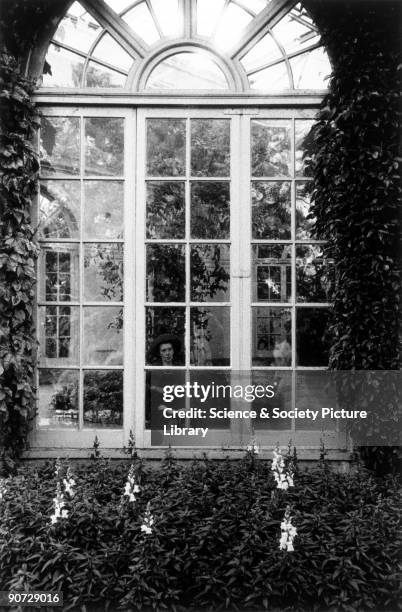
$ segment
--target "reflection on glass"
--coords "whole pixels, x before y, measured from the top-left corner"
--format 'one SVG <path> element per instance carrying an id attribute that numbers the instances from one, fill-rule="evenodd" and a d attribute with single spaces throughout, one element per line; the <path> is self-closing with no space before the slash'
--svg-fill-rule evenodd
<path id="1" fill-rule="evenodd" d="M 171 56 L 160 62 L 151 73 L 146 84 L 146 89 L 161 90 L 216 90 L 227 89 L 228 85 L 225 77 L 220 67 L 207 54 L 202 52 L 191 52 L 185 51 Z"/>
<path id="2" fill-rule="evenodd" d="M 315 218 L 308 218 L 311 203 L 310 194 L 312 183 L 305 181 L 296 181 L 296 239 L 301 240 L 306 240 L 314 238 L 313 232 L 313 228 L 315 224 Z"/>
<path id="3" fill-rule="evenodd" d="M 212 35 L 225 4 L 225 0 L 197 0 L 197 33 L 202 36 L 208 37 Z"/>
<path id="4" fill-rule="evenodd" d="M 123 174 L 124 146 L 124 119 L 120 118 L 112 118 L 93 117 L 85 119 L 85 175 L 114 176 Z"/>
<path id="5" fill-rule="evenodd" d="M 330 312 L 328 308 L 297 308 L 296 331 L 297 365 L 317 367 L 319 366 L 328 367 L 329 350 L 331 338 L 328 329 L 329 316 Z"/>
<path id="6" fill-rule="evenodd" d="M 229 182 L 215 182 L 206 181 L 204 182 L 193 182 L 191 185 L 191 237 L 202 239 L 227 239 L 230 235 L 230 186 Z"/>
<path id="7" fill-rule="evenodd" d="M 253 245 L 252 251 L 253 259 L 254 280 L 253 284 L 254 290 L 253 289 L 254 300 L 261 301 L 289 302 L 291 298 L 291 245 Z"/>
<path id="8" fill-rule="evenodd" d="M 44 177 L 56 174 L 63 176 L 74 175 L 79 175 L 80 145 L 80 133 L 79 118 L 75 117 L 42 117 L 40 134 L 41 138 L 40 147 L 40 153 L 41 173 Z"/>
<path id="9" fill-rule="evenodd" d="M 171 344 L 172 349 L 171 362 L 172 366 L 184 364 L 184 344 L 185 322 L 185 309 L 182 307 L 146 307 L 146 363 L 149 365 L 162 365 L 161 344 Z"/>
<path id="10" fill-rule="evenodd" d="M 209 365 L 218 366 L 225 366 L 230 365 L 230 307 L 213 307 L 194 307 L 190 309 L 191 315 L 191 345 L 190 362 L 192 365 L 205 366 Z"/>
<path id="11" fill-rule="evenodd" d="M 250 51 L 243 57 L 241 61 L 246 71 L 252 71 L 282 57 L 282 53 L 270 33 L 267 33 L 258 43 L 254 45 Z"/>
<path id="12" fill-rule="evenodd" d="M 83 361 L 85 365 L 123 365 L 123 335 L 121 331 L 123 324 L 123 309 L 120 307 L 105 307 L 84 307 L 83 353 Z"/>
<path id="13" fill-rule="evenodd" d="M 272 177 L 281 175 L 290 176 L 291 172 L 291 155 L 290 122 L 279 120 L 253 120 L 251 130 L 251 145 L 252 175 Z"/>
<path id="14" fill-rule="evenodd" d="M 80 87 L 83 73 L 84 61 L 84 57 L 50 43 L 46 57 L 46 61 L 51 67 L 52 74 L 44 74 L 42 83 L 44 87 L 63 87 L 67 88 L 72 87 L 76 88 Z"/>
<path id="15" fill-rule="evenodd" d="M 233 2 L 230 2 L 225 9 L 214 36 L 214 44 L 220 49 L 224 51 L 229 50 L 239 39 L 244 30 L 253 18 L 248 12 Z"/>
<path id="16" fill-rule="evenodd" d="M 152 6 L 153 8 L 160 27 L 165 36 L 169 36 L 173 37 L 178 36 L 182 33 L 183 25 L 182 13 L 179 6 L 178 0 L 152 0 Z"/>
<path id="17" fill-rule="evenodd" d="M 290 82 L 285 62 L 281 62 L 272 66 L 249 75 L 249 80 L 250 88 L 255 90 L 274 91 L 286 89 L 290 89 Z"/>
<path id="18" fill-rule="evenodd" d="M 230 120 L 210 119 L 195 119 L 191 121 L 191 173 L 195 176 L 229 176 L 230 172 Z"/>
<path id="19" fill-rule="evenodd" d="M 252 340 L 252 366 L 266 366 L 289 367 L 292 365 L 291 340 L 291 308 L 266 307 L 252 307 L 252 323 L 253 327 Z"/>
<path id="20" fill-rule="evenodd" d="M 329 301 L 329 293 L 331 286 L 333 286 L 333 274 L 334 270 L 332 261 L 323 258 L 322 246 L 317 245 L 296 246 L 296 290 L 297 300 L 303 302 L 325 302 Z"/>
<path id="21" fill-rule="evenodd" d="M 39 239 L 66 238 L 77 238 L 79 234 L 80 210 L 80 183 L 77 181 L 42 181 L 40 188 L 39 223 Z"/>
<path id="22" fill-rule="evenodd" d="M 282 418 L 279 411 L 289 411 L 292 406 L 292 376 L 291 372 L 280 370 L 271 370 L 267 371 L 252 371 L 252 384 L 256 386 L 259 385 L 265 388 L 271 385 L 274 395 L 272 398 L 268 397 L 257 398 L 253 401 L 252 408 L 260 415 L 262 410 L 265 410 L 265 414 L 269 414 L 271 418 L 259 418 L 259 415 L 253 422 L 255 428 L 261 431 L 276 430 L 287 430 L 291 429 L 292 420 L 289 418 Z"/>
<path id="23" fill-rule="evenodd" d="M 123 238 L 123 220 L 124 186 L 122 181 L 95 181 L 89 180 L 84 182 L 85 203 L 84 212 L 84 232 L 85 238 L 112 239 L 119 239 Z"/>
<path id="24" fill-rule="evenodd" d="M 128 71 L 133 63 L 133 58 L 107 33 L 102 36 L 100 41 L 96 46 L 93 52 L 93 57 L 94 57 L 114 66 L 118 67 L 123 70 Z"/>
<path id="25" fill-rule="evenodd" d="M 147 119 L 147 173 L 151 176 L 183 176 L 185 173 L 185 120 L 179 119 Z"/>
<path id="26" fill-rule="evenodd" d="M 46 366 L 59 363 L 61 365 L 78 365 L 79 331 L 79 311 L 78 307 L 63 306 L 45 306 L 39 308 L 40 342 L 40 364 Z"/>
<path id="27" fill-rule="evenodd" d="M 74 2 L 68 11 L 66 16 L 61 21 L 54 36 L 54 40 L 58 41 L 83 52 L 88 52 L 91 46 L 100 32 L 101 28 L 97 21 L 77 2 Z"/>
<path id="28" fill-rule="evenodd" d="M 79 253 L 77 244 L 50 244 L 48 243 L 41 248 L 40 256 L 43 268 L 44 284 L 41 283 L 40 299 L 47 301 L 55 301 L 62 302 L 77 301 L 79 296 L 78 269 Z"/>
<path id="29" fill-rule="evenodd" d="M 318 48 L 290 59 L 291 68 L 293 73 L 294 85 L 295 89 L 326 89 L 327 85 L 326 80 L 331 73 L 331 66 L 327 55 L 323 48 Z"/>
<path id="30" fill-rule="evenodd" d="M 146 272 L 146 300 L 152 302 L 183 302 L 185 299 L 185 249 L 184 245 L 167 244 L 169 245 L 155 244 L 153 245 L 147 245 Z"/>
<path id="31" fill-rule="evenodd" d="M 252 183 L 252 237 L 266 239 L 291 239 L 291 186 L 289 182 L 276 181 L 264 182 L 260 181 Z"/>
<path id="32" fill-rule="evenodd" d="M 336 429 L 336 420 L 329 418 L 322 419 L 321 408 L 336 408 L 336 388 L 333 374 L 326 371 L 313 371 L 309 372 L 298 372 L 296 376 L 296 405 L 300 411 L 308 409 L 318 411 L 317 419 L 296 419 L 296 429 L 301 430 L 323 430 L 327 431 Z"/>
<path id="33" fill-rule="evenodd" d="M 185 237 L 185 199 L 184 182 L 147 182 L 147 198 L 146 235 L 148 239 L 179 239 Z"/>
<path id="34" fill-rule="evenodd" d="M 146 428 L 154 431 L 163 429 L 163 425 L 178 424 L 185 425 L 185 419 L 171 418 L 165 418 L 163 414 L 164 407 L 168 407 L 174 410 L 179 410 L 183 409 L 183 399 L 179 398 L 175 398 L 170 402 L 165 402 L 164 397 L 163 388 L 168 385 L 184 385 L 186 381 L 186 374 L 184 370 L 161 369 L 156 370 L 147 370 L 146 375 L 145 404 L 145 416 Z"/>
<path id="35" fill-rule="evenodd" d="M 153 19 L 145 1 L 140 3 L 126 13 L 122 16 L 123 20 L 129 25 L 134 32 L 144 40 L 147 44 L 151 45 L 160 38 Z"/>
<path id="36" fill-rule="evenodd" d="M 314 120 L 295 120 L 295 162 L 296 176 L 309 175 L 308 166 L 311 155 L 311 143 L 309 139 L 310 131 L 314 124 Z"/>
<path id="37" fill-rule="evenodd" d="M 84 417 L 84 427 L 105 428 L 112 428 L 121 427 L 123 423 L 123 371 L 103 371 L 93 370 L 84 372 L 84 395 L 83 399 Z"/>
<path id="38" fill-rule="evenodd" d="M 85 86 L 91 88 L 124 87 L 126 82 L 126 75 L 92 61 L 89 61 L 85 77 Z"/>
<path id="39" fill-rule="evenodd" d="M 84 245 L 84 299 L 87 301 L 121 301 L 123 298 L 123 244 L 113 244 L 103 243 L 101 244 L 88 244 Z"/>
<path id="40" fill-rule="evenodd" d="M 279 23 L 272 28 L 272 32 L 278 41 L 284 48 L 287 55 L 309 47 L 315 44 L 319 41 L 319 36 L 317 30 L 305 11 L 301 18 L 297 10 L 293 9 L 290 13 L 280 20 Z"/>
<path id="41" fill-rule="evenodd" d="M 225 370 L 206 370 L 199 369 L 190 371 L 190 380 L 191 384 L 197 384 L 206 387 L 214 385 L 215 389 L 219 388 L 220 392 L 215 394 L 219 397 L 215 397 L 211 405 L 218 410 L 231 409 L 238 408 L 231 399 L 231 395 L 229 391 L 232 382 L 231 375 L 231 371 Z M 226 418 L 207 418 L 201 419 L 191 419 L 190 423 L 192 427 L 207 427 L 210 429 L 230 429 L 230 419 Z M 195 398 L 191 400 L 191 407 L 205 411 L 206 403 L 201 401 L 202 398 Z"/>
<path id="42" fill-rule="evenodd" d="M 200 244 L 191 246 L 191 300 L 195 302 L 202 302 L 206 301 L 210 302 L 229 301 L 230 297 L 230 246 L 225 244 Z"/>
<path id="43" fill-rule="evenodd" d="M 52 429 L 55 428 L 64 428 L 75 429 L 78 425 L 79 407 L 78 398 L 79 372 L 75 370 L 45 369 L 39 369 L 38 420 L 39 427 Z"/>

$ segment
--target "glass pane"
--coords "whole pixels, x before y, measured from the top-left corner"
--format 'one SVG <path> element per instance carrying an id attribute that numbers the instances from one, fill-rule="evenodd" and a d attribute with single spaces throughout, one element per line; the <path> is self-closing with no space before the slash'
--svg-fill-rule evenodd
<path id="1" fill-rule="evenodd" d="M 146 235 L 148 239 L 171 239 L 175 238 L 179 239 L 185 237 L 185 198 L 184 183 L 174 182 L 147 182 L 147 231 Z"/>
<path id="2" fill-rule="evenodd" d="M 124 21 L 130 26 L 132 30 L 148 44 L 151 45 L 160 38 L 153 19 L 149 10 L 145 2 L 141 2 L 126 13 L 123 17 Z"/>
<path id="3" fill-rule="evenodd" d="M 323 258 L 322 246 L 317 245 L 296 246 L 296 288 L 297 300 L 303 302 L 329 302 L 329 292 L 334 280 L 333 276 L 334 274 L 333 261 Z"/>
<path id="4" fill-rule="evenodd" d="M 77 301 L 79 298 L 79 255 L 78 244 L 51 244 L 49 243 L 41 247 L 41 267 L 43 282 L 40 287 L 40 299 L 47 301 L 64 301 L 62 302 Z"/>
<path id="5" fill-rule="evenodd" d="M 297 315 L 296 326 L 297 365 L 302 366 L 310 366 L 315 367 L 320 366 L 327 367 L 328 363 L 330 342 L 331 338 L 327 329 L 330 312 L 328 308 L 297 308 Z"/>
<path id="6" fill-rule="evenodd" d="M 185 51 L 171 56 L 157 65 L 150 75 L 146 84 L 146 89 L 163 90 L 204 90 L 227 89 L 228 85 L 224 74 L 215 62 L 205 53 L 201 52 L 189 52 Z"/>
<path id="7" fill-rule="evenodd" d="M 294 10 L 287 15 L 276 25 L 271 30 L 278 41 L 284 48 L 287 54 L 299 51 L 317 43 L 320 38 L 316 28 L 311 21 L 299 16 L 297 11 Z"/>
<path id="8" fill-rule="evenodd" d="M 261 67 L 273 61 L 282 57 L 282 53 L 269 32 L 242 58 L 241 62 L 246 71 L 251 71 Z"/>
<path id="9" fill-rule="evenodd" d="M 154 302 L 181 302 L 185 301 L 185 246 L 170 244 L 168 245 L 157 244 L 153 245 L 147 245 L 146 296 L 147 301 Z"/>
<path id="10" fill-rule="evenodd" d="M 252 376 L 252 384 L 256 386 L 260 385 L 265 388 L 269 385 L 273 387 L 274 397 L 269 397 L 257 398 L 253 401 L 252 408 L 257 411 L 258 417 L 253 422 L 254 427 L 259 430 L 290 430 L 292 421 L 290 418 L 283 418 L 279 415 L 281 411 L 289 411 L 292 406 L 292 376 L 291 372 L 280 370 L 270 370 L 268 371 L 253 371 Z M 270 415 L 270 418 L 260 418 L 261 410 Z"/>
<path id="11" fill-rule="evenodd" d="M 121 301 L 123 298 L 123 244 L 111 244 L 103 243 L 101 244 L 88 244 L 84 245 L 84 299 L 87 301 Z"/>
<path id="12" fill-rule="evenodd" d="M 204 402 L 200 392 L 200 398 L 191 398 L 191 408 L 204 412 L 205 418 L 199 418 L 191 419 L 190 423 L 192 427 L 207 427 L 211 430 L 228 430 L 228 435 L 230 428 L 230 419 L 226 418 L 215 418 L 209 417 L 209 407 L 219 410 L 239 408 L 231 398 L 229 392 L 225 393 L 223 389 L 229 389 L 232 382 L 230 370 L 204 369 L 190 370 L 190 380 L 191 384 L 197 384 L 205 389 L 209 386 L 216 389 L 222 389 L 221 393 L 217 393 L 212 402 Z"/>
<path id="13" fill-rule="evenodd" d="M 280 62 L 280 63 L 265 69 L 259 71 L 253 74 L 249 75 L 249 80 L 250 88 L 255 90 L 270 91 L 276 91 L 290 88 L 290 81 L 285 62 Z"/>
<path id="14" fill-rule="evenodd" d="M 326 89 L 328 85 L 326 80 L 332 71 L 328 56 L 323 48 L 318 48 L 291 59 L 290 62 L 292 70 L 294 82 L 295 89 Z"/>
<path id="15" fill-rule="evenodd" d="M 222 10 L 225 4 L 225 0 L 197 0 L 197 33 L 202 36 L 207 37 L 211 36 L 216 26 Z"/>
<path id="16" fill-rule="evenodd" d="M 160 27 L 166 36 L 175 37 L 181 35 L 183 28 L 183 22 L 182 13 L 179 7 L 178 0 L 152 0 L 151 3 Z"/>
<path id="17" fill-rule="evenodd" d="M 225 244 L 201 244 L 191 246 L 191 300 L 195 302 L 221 302 L 230 300 L 230 246 Z"/>
<path id="18" fill-rule="evenodd" d="M 232 2 L 230 2 L 224 12 L 223 17 L 215 33 L 214 40 L 214 44 L 221 50 L 225 51 L 231 48 L 239 39 L 243 31 L 253 18 L 249 13 Z"/>
<path id="19" fill-rule="evenodd" d="M 79 118 L 75 117 L 42 117 L 40 134 L 41 138 L 40 149 L 40 154 L 41 172 L 42 176 L 50 176 L 54 174 L 62 175 L 78 175 L 80 166 L 80 129 Z"/>
<path id="20" fill-rule="evenodd" d="M 95 62 L 90 61 L 87 68 L 85 78 L 85 86 L 92 88 L 124 87 L 126 82 L 126 75 L 106 67 L 100 65 Z"/>
<path id="21" fill-rule="evenodd" d="M 253 245 L 252 249 L 253 261 L 253 297 L 254 301 L 265 301 L 288 302 L 291 298 L 291 245 Z"/>
<path id="22" fill-rule="evenodd" d="M 183 176 L 185 173 L 185 147 L 186 141 L 185 128 L 185 120 L 179 119 L 147 119 L 147 174 L 153 176 Z"/>
<path id="23" fill-rule="evenodd" d="M 112 428 L 121 427 L 123 423 L 123 371 L 86 371 L 84 374 L 84 396 L 83 400 L 84 414 L 84 427 L 105 428 Z"/>
<path id="24" fill-rule="evenodd" d="M 54 40 L 65 44 L 71 47 L 84 52 L 88 52 L 91 46 L 101 31 L 101 27 L 97 22 L 78 2 L 74 2 L 67 14 L 62 20 L 54 36 Z"/>
<path id="25" fill-rule="evenodd" d="M 208 119 L 195 119 L 191 121 L 191 173 L 195 176 L 230 176 L 230 120 Z"/>
<path id="26" fill-rule="evenodd" d="M 39 369 L 38 419 L 38 423 L 40 428 L 77 428 L 78 424 L 79 408 L 78 398 L 79 378 L 79 372 L 74 370 Z"/>
<path id="27" fill-rule="evenodd" d="M 230 186 L 229 182 L 193 182 L 191 185 L 191 237 L 202 239 L 225 239 L 230 237 Z"/>
<path id="28" fill-rule="evenodd" d="M 105 0 L 106 4 L 113 10 L 117 13 L 119 13 L 129 6 L 131 3 L 132 5 L 132 0 Z"/>
<path id="29" fill-rule="evenodd" d="M 113 181 L 84 181 L 85 202 L 84 213 L 84 232 L 85 238 L 112 239 L 123 239 L 123 223 L 124 187 L 123 182 Z"/>
<path id="30" fill-rule="evenodd" d="M 43 74 L 42 81 L 43 87 L 63 87 L 67 88 L 72 87 L 77 88 L 82 86 L 81 84 L 85 59 L 82 56 L 50 43 L 46 57 L 46 61 L 49 65 L 51 70 L 51 74 L 47 73 Z"/>
<path id="31" fill-rule="evenodd" d="M 174 398 L 171 402 L 165 402 L 163 389 L 167 385 L 185 385 L 186 372 L 182 370 L 162 369 L 146 371 L 145 409 L 145 420 L 147 429 L 152 428 L 153 432 L 163 429 L 164 425 L 176 424 L 183 423 L 183 419 L 168 419 L 164 417 L 163 412 L 164 408 L 168 407 L 176 410 L 183 409 L 183 399 Z M 153 435 L 151 441 L 154 442 Z"/>
<path id="32" fill-rule="evenodd" d="M 123 322 L 123 307 L 96 307 L 84 307 L 84 314 L 83 360 L 85 365 L 123 365 L 123 336 L 122 332 Z"/>
<path id="33" fill-rule="evenodd" d="M 266 239 L 291 239 L 291 184 L 288 182 L 260 182 L 252 182 L 252 237 Z"/>
<path id="34" fill-rule="evenodd" d="M 57 238 L 61 239 L 66 238 L 77 238 L 79 235 L 80 213 L 80 183 L 77 181 L 42 181 L 40 187 L 39 228 L 39 237 L 41 240 Z"/>
<path id="35" fill-rule="evenodd" d="M 291 126 L 289 121 L 273 120 L 253 120 L 251 127 L 251 160 L 252 174 L 255 176 L 279 176 L 283 175 L 287 176 L 291 176 Z"/>
<path id="36" fill-rule="evenodd" d="M 185 309 L 173 307 L 146 307 L 146 363 L 150 365 L 161 365 L 172 366 L 184 364 L 184 344 L 185 322 Z"/>
<path id="37" fill-rule="evenodd" d="M 194 307 L 190 309 L 191 315 L 191 344 L 190 363 L 193 365 L 205 366 L 209 365 L 218 366 L 225 366 L 230 365 L 230 307 L 210 307 L 206 308 L 198 307 Z"/>
<path id="38" fill-rule="evenodd" d="M 113 65 L 125 71 L 129 70 L 134 60 L 108 33 L 105 33 L 95 48 L 92 55 L 96 58 Z"/>
<path id="39" fill-rule="evenodd" d="M 298 181 L 296 184 L 296 239 L 303 240 L 314 238 L 313 231 L 312 231 L 315 224 L 315 218 L 307 218 L 309 214 L 311 202 L 310 195 L 310 191 L 312 184 L 306 181 Z"/>
<path id="40" fill-rule="evenodd" d="M 314 124 L 314 120 L 295 120 L 295 162 L 296 176 L 302 176 L 304 175 L 309 176 L 310 172 L 306 169 L 310 156 L 312 144 L 309 138 L 311 129 Z"/>
<path id="41" fill-rule="evenodd" d="M 91 175 L 110 176 L 123 175 L 124 147 L 124 119 L 120 118 L 107 118 L 93 117 L 85 119 L 85 175 Z"/>
<path id="42" fill-rule="evenodd" d="M 79 341 L 79 308 L 67 306 L 46 306 L 39 308 L 40 352 L 40 365 L 46 366 L 53 365 L 78 365 Z"/>
<path id="43" fill-rule="evenodd" d="M 253 327 L 252 338 L 252 366 L 267 366 L 288 367 L 292 365 L 291 336 L 291 308 L 266 307 L 252 307 L 252 323 Z"/>
<path id="44" fill-rule="evenodd" d="M 241 0 L 242 5 L 246 7 L 250 10 L 256 14 L 257 14 L 263 10 L 271 1 L 272 0 Z"/>
<path id="45" fill-rule="evenodd" d="M 328 418 L 322 418 L 321 409 L 331 407 L 336 408 L 336 388 L 333 374 L 326 371 L 315 371 L 311 372 L 298 372 L 296 376 L 296 405 L 299 411 L 304 410 L 311 410 L 318 411 L 316 418 L 296 419 L 296 429 L 301 430 L 323 430 L 327 431 L 336 429 L 336 419 Z"/>

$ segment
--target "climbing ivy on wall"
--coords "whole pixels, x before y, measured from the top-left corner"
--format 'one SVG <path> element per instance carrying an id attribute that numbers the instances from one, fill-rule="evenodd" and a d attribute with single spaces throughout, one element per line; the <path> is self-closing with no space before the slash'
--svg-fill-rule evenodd
<path id="1" fill-rule="evenodd" d="M 35 358 L 35 331 L 33 325 L 33 316 L 35 285 L 35 262 L 37 250 L 30 218 L 33 200 L 37 187 L 38 160 L 32 144 L 38 124 L 38 117 L 32 100 L 33 84 L 21 76 L 16 60 L 9 54 L 3 52 L 0 56 L 0 90 L 1 112 L 0 155 L 0 367 L 0 447 L 3 459 L 9 466 L 25 444 L 30 422 L 34 416 L 35 404 L 33 377 Z"/>
<path id="2" fill-rule="evenodd" d="M 315 125 L 309 137 L 311 154 L 310 171 L 312 178 L 312 216 L 316 217 L 315 228 L 316 237 L 327 241 L 326 254 L 336 262 L 336 279 L 332 291 L 333 308 L 330 328 L 333 338 L 330 355 L 330 368 L 336 370 L 394 370 L 398 368 L 398 313 L 399 307 L 398 214 L 401 196 L 398 116 L 399 106 L 398 55 L 393 47 L 395 27 L 399 22 L 397 9 L 389 3 L 380 10 L 365 3 L 364 12 L 354 3 L 333 9 L 326 18 L 318 10 L 321 3 L 315 3 L 316 17 L 324 42 L 332 57 L 333 71 L 329 84 L 329 92 L 324 99 Z M 369 420 L 356 422 L 352 428 L 352 435 L 371 446 L 363 452 L 370 466 L 385 469 L 395 456 L 395 449 L 388 447 L 397 427 L 398 391 L 395 378 L 388 378 L 388 384 L 394 385 L 390 393 L 384 393 L 384 383 L 380 376 L 372 376 L 368 385 L 357 390 L 369 412 Z M 345 405 L 350 404 L 350 396 L 355 390 L 349 381 L 342 392 Z"/>

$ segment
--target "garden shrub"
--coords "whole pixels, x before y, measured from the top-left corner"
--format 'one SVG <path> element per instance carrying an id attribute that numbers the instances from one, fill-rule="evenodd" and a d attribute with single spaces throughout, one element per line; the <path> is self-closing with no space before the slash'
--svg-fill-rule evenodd
<path id="1" fill-rule="evenodd" d="M 20 469 L 17 475 L 4 480 L 6 491 L 0 503 L 1 520 L 0 543 L 0 589 L 20 588 L 64 592 L 64 609 L 181 610 L 248 610 L 341 611 L 394 610 L 397 604 L 399 584 L 396 570 L 400 547 L 398 489 L 394 479 L 379 483 L 362 468 L 348 474 L 332 473 L 325 463 L 311 471 L 295 473 L 295 486 L 285 491 L 277 489 L 269 464 L 249 454 L 239 462 L 212 462 L 205 458 L 182 467 L 169 456 L 158 469 L 150 469 L 139 460 L 132 462 L 140 489 L 134 502 L 121 501 L 129 463 L 110 463 L 102 458 L 73 468 L 76 494 L 66 505 L 69 515 L 51 527 L 50 520 L 56 488 L 54 463 Z M 280 526 L 288 504 L 297 530 L 293 552 L 279 550 Z M 141 529 L 148 502 L 154 519 L 152 533 L 146 534 Z"/>

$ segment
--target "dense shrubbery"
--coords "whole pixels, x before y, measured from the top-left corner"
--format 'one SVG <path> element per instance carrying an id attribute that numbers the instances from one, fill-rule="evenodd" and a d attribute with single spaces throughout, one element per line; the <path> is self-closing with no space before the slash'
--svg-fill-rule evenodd
<path id="1" fill-rule="evenodd" d="M 69 516 L 50 527 L 56 488 L 54 464 L 25 469 L 5 481 L 6 491 L 1 502 L 0 561 L 1 590 L 20 588 L 63 592 L 65 608 L 78 609 L 83 605 L 100 611 L 108 601 L 111 609 L 138 610 L 155 609 L 190 610 L 250 609 L 291 610 L 395 610 L 398 594 L 397 564 L 400 545 L 398 538 L 398 490 L 395 482 L 379 483 L 362 470 L 351 474 L 332 474 L 324 464 L 313 471 L 296 473 L 294 489 L 278 490 L 269 465 L 248 454 L 243 461 L 221 463 L 199 460 L 188 466 L 180 466 L 168 456 L 159 469 L 149 469 L 138 460 L 134 462 L 137 481 L 141 488 L 134 502 L 121 501 L 129 464 L 118 465 L 99 459 L 88 465 L 74 466 L 76 495 L 66 505 Z M 288 503 L 298 532 L 294 542 L 295 551 L 291 553 L 279 550 L 280 528 Z M 154 518 L 153 532 L 147 535 L 141 529 L 148 501 Z"/>

